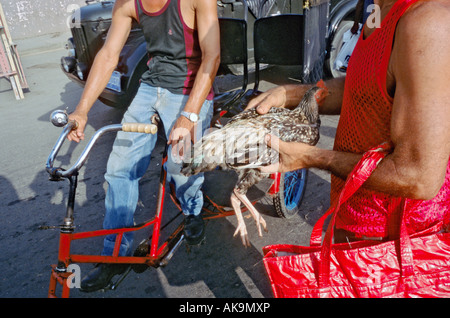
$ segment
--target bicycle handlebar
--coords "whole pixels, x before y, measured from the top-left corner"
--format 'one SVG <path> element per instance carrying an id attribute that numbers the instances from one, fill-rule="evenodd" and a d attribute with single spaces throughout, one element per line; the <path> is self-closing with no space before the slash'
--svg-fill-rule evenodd
<path id="1" fill-rule="evenodd" d="M 135 132 L 142 133 L 153 134 L 157 133 L 157 127 L 155 124 L 151 124 L 131 123 L 123 123 L 122 126 L 122 130 L 126 132 Z"/>
<path id="2" fill-rule="evenodd" d="M 87 159 L 89 153 L 94 145 L 101 136 L 107 132 L 120 131 L 152 134 L 156 134 L 158 129 L 156 124 L 128 123 L 108 125 L 101 128 L 92 136 L 88 143 L 75 164 L 67 170 L 60 168 L 53 168 L 54 161 L 60 149 L 71 130 L 78 126 L 75 121 L 69 121 L 64 127 L 63 131 L 59 137 L 48 158 L 46 165 L 46 170 L 55 180 L 64 177 L 68 177 L 79 171 Z"/>

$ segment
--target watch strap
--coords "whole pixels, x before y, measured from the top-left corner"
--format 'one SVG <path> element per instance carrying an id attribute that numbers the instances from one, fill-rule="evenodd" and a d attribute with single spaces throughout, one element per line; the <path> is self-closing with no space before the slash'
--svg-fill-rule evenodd
<path id="1" fill-rule="evenodd" d="M 199 118 L 197 114 L 189 112 L 183 111 L 182 110 L 181 115 L 184 116 L 191 121 L 196 122 L 198 121 L 198 117 Z M 196 115 L 197 119 L 197 120 L 193 121 L 191 118 L 192 113 L 193 114 Z"/>

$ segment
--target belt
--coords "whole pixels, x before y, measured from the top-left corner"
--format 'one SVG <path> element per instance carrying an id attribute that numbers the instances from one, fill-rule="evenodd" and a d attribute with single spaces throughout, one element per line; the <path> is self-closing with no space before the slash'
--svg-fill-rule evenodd
<path id="1" fill-rule="evenodd" d="M 371 237 L 365 236 L 357 237 L 354 233 L 347 231 L 343 229 L 339 229 L 335 228 L 334 231 L 334 243 L 346 243 L 360 241 L 370 241 L 385 242 L 391 239 L 388 236 L 384 237 Z M 443 222 L 439 222 L 433 226 L 417 233 L 412 234 L 413 237 L 427 234 L 438 233 L 450 233 L 450 224 L 443 224 Z M 391 238 L 394 239 L 396 238 Z"/>
<path id="2" fill-rule="evenodd" d="M 336 229 L 335 227 L 334 232 L 334 242 L 337 243 L 344 243 L 360 241 L 374 241 L 383 242 L 388 241 L 388 237 L 373 237 L 363 236 L 357 237 L 354 233 L 341 229 Z"/>

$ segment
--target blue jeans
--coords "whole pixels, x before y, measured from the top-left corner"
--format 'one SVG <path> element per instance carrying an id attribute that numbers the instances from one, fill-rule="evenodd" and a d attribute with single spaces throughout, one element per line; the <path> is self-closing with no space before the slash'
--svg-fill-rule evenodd
<path id="1" fill-rule="evenodd" d="M 130 133 L 119 131 L 117 135 L 108 162 L 105 176 L 108 186 L 105 201 L 106 212 L 103 225 L 104 229 L 112 229 L 126 227 L 134 226 L 134 214 L 139 196 L 139 181 L 145 173 L 149 166 L 151 155 L 157 140 L 157 135 L 138 133 Z M 158 114 L 164 126 L 166 137 L 168 137 L 175 122 L 184 108 L 189 96 L 174 94 L 165 89 L 149 86 L 148 84 L 142 83 L 133 101 L 124 115 L 122 122 L 129 122 L 150 123 L 153 115 Z M 192 214 L 197 215 L 201 212 L 203 202 L 203 195 L 201 189 L 204 180 L 203 173 L 187 178 L 180 173 L 181 164 L 175 163 L 171 155 L 171 146 L 168 150 L 168 158 L 165 167 L 168 174 L 167 180 L 175 184 L 177 198 L 180 202 L 184 215 Z M 209 127 L 213 111 L 213 102 L 206 100 L 203 105 L 199 117 L 198 127 L 202 129 L 202 133 Z M 124 233 L 121 245 L 119 256 L 132 255 L 131 247 L 133 239 L 133 233 Z M 112 255 L 116 234 L 105 237 L 102 255 Z"/>

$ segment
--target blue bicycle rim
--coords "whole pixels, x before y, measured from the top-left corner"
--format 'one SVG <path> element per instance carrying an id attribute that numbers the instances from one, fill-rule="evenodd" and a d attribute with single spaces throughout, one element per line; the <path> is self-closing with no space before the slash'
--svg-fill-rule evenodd
<path id="1" fill-rule="evenodd" d="M 284 176 L 284 197 L 285 205 L 287 209 L 291 210 L 297 207 L 300 200 L 303 194 L 306 183 L 306 169 L 303 169 L 290 172 L 286 172 Z"/>

